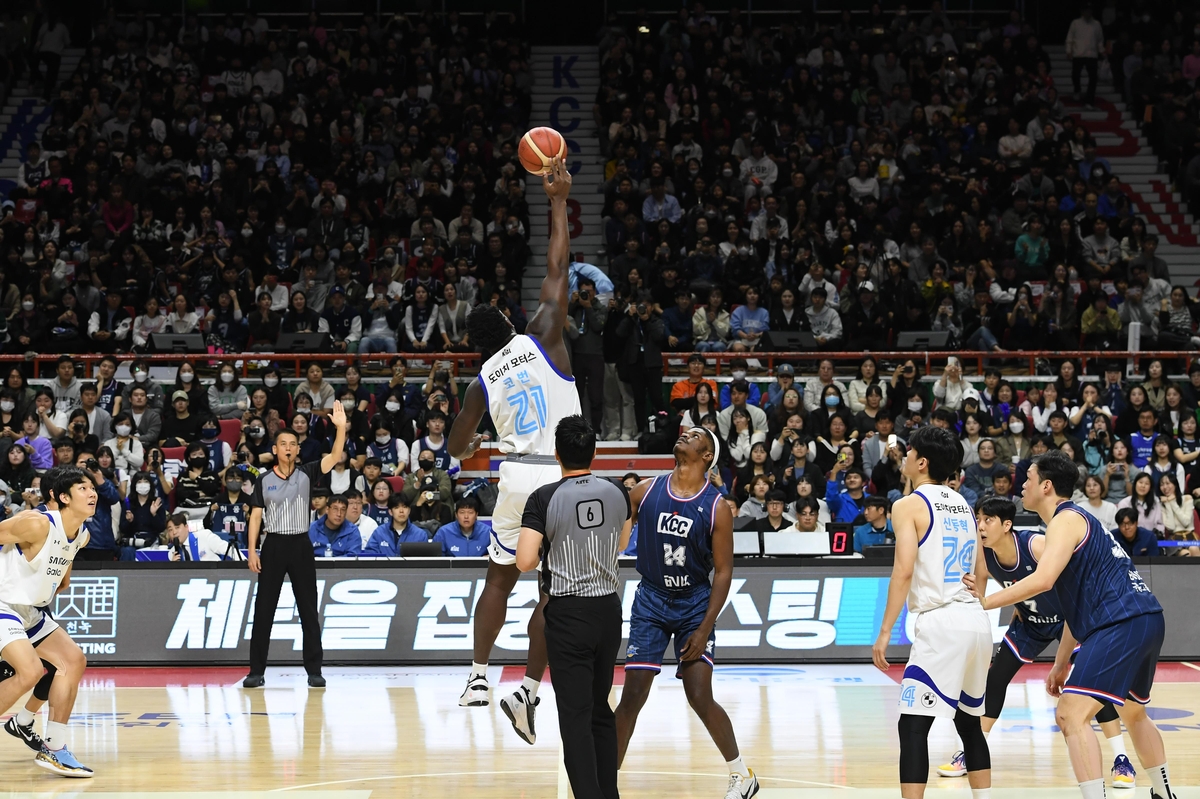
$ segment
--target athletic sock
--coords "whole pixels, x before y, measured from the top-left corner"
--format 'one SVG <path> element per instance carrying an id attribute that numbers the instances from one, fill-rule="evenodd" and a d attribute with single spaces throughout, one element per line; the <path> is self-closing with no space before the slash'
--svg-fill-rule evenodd
<path id="1" fill-rule="evenodd" d="M 1119 756 L 1127 756 L 1127 752 L 1123 734 L 1119 734 L 1107 740 L 1113 750 L 1114 761 Z"/>
<path id="2" fill-rule="evenodd" d="M 487 678 L 487 663 L 472 662 L 470 678 L 480 677 Z"/>
<path id="3" fill-rule="evenodd" d="M 732 760 L 727 761 L 728 768 L 731 775 L 735 774 L 739 774 L 745 777 L 749 778 L 749 772 L 745 764 L 741 755 L 739 753 L 739 756 Z"/>
<path id="4" fill-rule="evenodd" d="M 1105 799 L 1105 789 L 1106 787 L 1105 780 L 1102 778 L 1086 782 L 1079 783 L 1079 787 L 1082 793 L 1083 799 Z"/>
<path id="5" fill-rule="evenodd" d="M 536 700 L 538 690 L 540 686 L 540 681 L 534 679 L 527 676 L 522 679 L 522 687 L 526 692 L 530 701 Z"/>
<path id="6" fill-rule="evenodd" d="M 990 788 L 972 788 L 971 791 L 972 795 L 972 799 L 990 799 Z"/>
<path id="7" fill-rule="evenodd" d="M 67 724 L 48 721 L 46 725 L 46 734 L 44 740 L 46 747 L 53 751 L 61 750 L 65 747 L 67 727 Z"/>
<path id="8" fill-rule="evenodd" d="M 1153 786 L 1153 792 L 1161 799 L 1175 799 L 1170 789 L 1169 784 L 1168 765 L 1165 763 L 1160 766 L 1147 768 L 1147 770 L 1151 778 Z"/>
<path id="9" fill-rule="evenodd" d="M 31 711 L 26 708 L 22 708 L 16 715 L 16 722 L 19 726 L 26 727 L 32 725 L 36 715 L 34 711 Z"/>

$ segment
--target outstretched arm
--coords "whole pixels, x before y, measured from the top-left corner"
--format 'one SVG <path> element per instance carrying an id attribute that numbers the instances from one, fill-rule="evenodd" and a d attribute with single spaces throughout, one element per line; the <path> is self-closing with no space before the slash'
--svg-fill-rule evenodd
<path id="1" fill-rule="evenodd" d="M 570 235 L 567 220 L 567 201 L 571 186 L 571 176 L 561 158 L 554 157 L 550 173 L 543 177 L 543 185 L 550 202 L 550 239 L 547 252 L 547 273 L 541 287 L 538 310 L 528 324 L 526 332 L 540 341 L 560 371 L 569 374 L 570 365 L 565 346 L 562 341 L 562 333 L 568 308 L 569 262 Z"/>

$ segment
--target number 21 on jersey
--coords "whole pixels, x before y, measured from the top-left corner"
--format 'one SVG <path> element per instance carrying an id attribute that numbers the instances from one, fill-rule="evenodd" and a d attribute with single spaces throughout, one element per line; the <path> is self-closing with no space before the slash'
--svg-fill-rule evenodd
<path id="1" fill-rule="evenodd" d="M 540 385 L 529 385 L 531 381 L 527 370 L 518 371 L 516 376 L 521 385 L 529 388 L 518 387 L 517 382 L 510 378 L 505 378 L 502 385 L 511 392 L 505 396 L 506 403 L 516 411 L 515 424 L 517 434 L 522 435 L 531 434 L 545 427 L 548 414 L 544 391 Z"/>

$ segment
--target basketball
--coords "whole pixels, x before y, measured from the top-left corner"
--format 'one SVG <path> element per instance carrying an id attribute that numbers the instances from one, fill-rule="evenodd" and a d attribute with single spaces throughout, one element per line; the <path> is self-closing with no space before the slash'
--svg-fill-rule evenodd
<path id="1" fill-rule="evenodd" d="M 543 175 L 549 173 L 552 158 L 556 155 L 565 159 L 566 153 L 565 139 L 559 132 L 549 127 L 537 127 L 528 131 L 520 141 L 518 151 L 519 160 L 524 168 L 532 174 Z"/>

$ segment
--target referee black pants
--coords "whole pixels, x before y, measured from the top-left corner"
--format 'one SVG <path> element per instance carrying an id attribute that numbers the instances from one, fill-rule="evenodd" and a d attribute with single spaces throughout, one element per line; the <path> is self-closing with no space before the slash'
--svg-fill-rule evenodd
<path id="1" fill-rule="evenodd" d="M 320 625 L 318 615 L 316 573 L 312 542 L 307 534 L 290 535 L 268 534 L 264 539 L 260 553 L 262 569 L 259 578 L 250 651 L 250 673 L 260 675 L 265 672 L 274 617 L 285 576 L 290 580 L 302 626 L 304 666 L 309 675 L 321 674 L 323 655 Z"/>
<path id="2" fill-rule="evenodd" d="M 545 610 L 545 635 L 558 712 L 565 768 L 576 799 L 618 799 L 617 778 L 617 745 L 615 716 L 608 700 L 622 632 L 621 602 L 616 593 L 601 597 L 550 597 Z"/>

